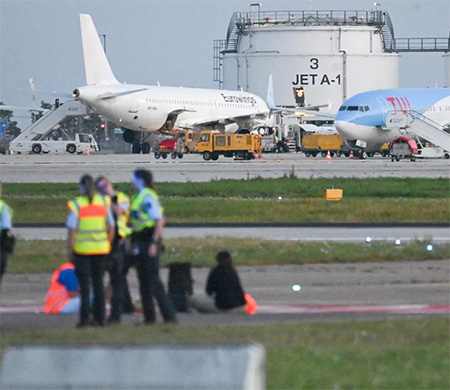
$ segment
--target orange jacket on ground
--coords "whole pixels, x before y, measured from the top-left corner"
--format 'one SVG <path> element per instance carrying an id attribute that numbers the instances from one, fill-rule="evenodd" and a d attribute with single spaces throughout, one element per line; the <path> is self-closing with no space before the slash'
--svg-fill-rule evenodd
<path id="1" fill-rule="evenodd" d="M 48 314 L 58 314 L 65 305 L 69 302 L 71 298 L 69 293 L 66 287 L 58 282 L 59 277 L 61 272 L 70 269 L 74 270 L 75 268 L 73 263 L 65 263 L 58 268 L 53 274 L 51 281 L 50 287 L 45 300 L 44 312 Z"/>

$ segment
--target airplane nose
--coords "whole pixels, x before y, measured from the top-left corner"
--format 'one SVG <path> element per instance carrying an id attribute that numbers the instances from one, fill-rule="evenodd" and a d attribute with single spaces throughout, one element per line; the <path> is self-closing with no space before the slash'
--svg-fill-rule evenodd
<path id="1" fill-rule="evenodd" d="M 346 121 L 338 120 L 339 121 L 335 121 L 335 127 L 339 134 L 345 139 L 351 140 L 356 139 L 357 139 L 357 137 L 355 133 L 355 125 L 351 123 Z"/>

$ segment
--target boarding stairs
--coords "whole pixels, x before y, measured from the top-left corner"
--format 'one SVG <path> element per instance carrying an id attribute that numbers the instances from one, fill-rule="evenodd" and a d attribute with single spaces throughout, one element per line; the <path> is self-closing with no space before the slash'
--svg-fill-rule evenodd
<path id="1" fill-rule="evenodd" d="M 33 141 L 42 139 L 52 132 L 60 127 L 60 124 L 68 118 L 86 115 L 88 114 L 88 107 L 77 101 L 69 101 L 59 106 L 57 109 L 47 111 L 43 116 L 29 126 L 14 139 L 14 142 Z"/>
<path id="2" fill-rule="evenodd" d="M 450 133 L 444 130 L 443 126 L 421 114 L 420 112 L 412 111 L 405 113 L 388 114 L 386 118 L 387 128 L 397 128 L 401 131 L 420 137 L 445 150 L 446 151 L 450 151 Z"/>
<path id="3" fill-rule="evenodd" d="M 406 131 L 416 134 L 415 135 L 425 139 L 435 145 L 440 147 L 446 151 L 450 151 L 450 133 L 446 132 L 443 126 L 424 116 L 417 112 L 413 111 L 411 115 L 413 119 Z"/>

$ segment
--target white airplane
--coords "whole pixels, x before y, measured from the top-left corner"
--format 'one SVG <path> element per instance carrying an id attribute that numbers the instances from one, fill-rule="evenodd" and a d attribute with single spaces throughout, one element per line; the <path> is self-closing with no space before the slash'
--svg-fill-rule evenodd
<path id="1" fill-rule="evenodd" d="M 225 132 L 227 125 L 234 124 L 234 129 L 251 129 L 255 126 L 268 121 L 269 109 L 263 99 L 251 93 L 240 91 L 155 86 L 122 84 L 115 78 L 102 47 L 94 24 L 90 15 L 81 14 L 80 18 L 85 69 L 87 86 L 79 87 L 73 91 L 73 96 L 82 103 L 86 105 L 103 117 L 117 124 L 125 129 L 124 136 L 124 141 L 133 143 L 135 131 L 144 132 L 156 132 L 166 129 L 192 129 L 196 130 L 211 129 L 218 129 Z"/>
<path id="2" fill-rule="evenodd" d="M 363 149 L 370 152 L 378 150 L 384 143 L 389 142 L 406 133 L 424 138 L 447 151 L 450 151 L 450 136 L 447 131 L 450 127 L 450 88 L 428 88 L 424 89 L 390 89 L 369 91 L 355 95 L 343 103 L 335 117 L 335 126 L 338 132 L 346 141 L 348 145 L 356 150 Z"/>

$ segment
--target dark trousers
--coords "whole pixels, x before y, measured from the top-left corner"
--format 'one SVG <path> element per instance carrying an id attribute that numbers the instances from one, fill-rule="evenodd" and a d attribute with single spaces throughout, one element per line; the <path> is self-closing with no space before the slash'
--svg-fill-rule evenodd
<path id="1" fill-rule="evenodd" d="M 80 314 L 80 323 L 87 324 L 90 319 L 90 285 L 92 282 L 93 294 L 93 305 L 92 311 L 94 323 L 103 324 L 105 317 L 105 297 L 103 281 L 104 271 L 104 265 L 105 255 L 81 255 L 75 254 L 75 272 L 78 279 L 80 290 L 81 299 Z"/>
<path id="2" fill-rule="evenodd" d="M 7 264 L 7 255 L 6 251 L 2 250 L 1 245 L 0 248 L 0 284 L 4 273 L 6 272 Z"/>
<path id="3" fill-rule="evenodd" d="M 155 322 L 155 311 L 153 298 L 155 298 L 158 304 L 161 313 L 165 321 L 171 321 L 175 320 L 175 312 L 167 296 L 162 282 L 159 276 L 159 257 L 149 257 L 148 253 L 149 243 L 140 241 L 137 244 L 139 248 L 139 253 L 136 257 L 136 265 L 138 277 L 145 322 L 150 323 Z"/>
<path id="4" fill-rule="evenodd" d="M 119 320 L 122 313 L 123 289 L 123 279 L 122 275 L 123 261 L 123 255 L 121 246 L 119 244 L 115 244 L 110 253 L 107 257 L 105 262 L 106 264 L 106 270 L 109 275 L 112 291 L 111 307 L 111 311 L 110 316 L 111 320 Z"/>
<path id="5" fill-rule="evenodd" d="M 127 277 L 130 268 L 136 265 L 136 256 L 131 255 L 126 253 L 124 253 L 122 268 L 122 312 L 130 314 L 134 313 L 134 307 L 131 296 L 128 282 Z"/>

